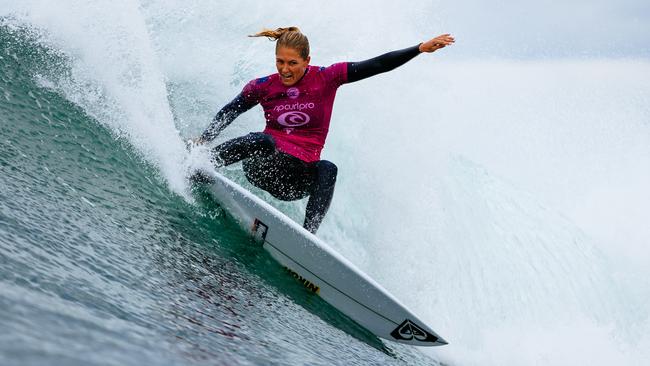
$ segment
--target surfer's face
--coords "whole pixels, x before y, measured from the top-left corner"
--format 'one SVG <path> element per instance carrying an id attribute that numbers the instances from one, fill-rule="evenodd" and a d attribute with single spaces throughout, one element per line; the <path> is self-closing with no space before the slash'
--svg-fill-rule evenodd
<path id="1" fill-rule="evenodd" d="M 287 47 L 279 47 L 276 51 L 276 66 L 282 82 L 286 86 L 291 86 L 297 83 L 301 79 L 305 72 L 310 61 L 309 55 L 306 59 L 302 58 L 297 50 Z"/>

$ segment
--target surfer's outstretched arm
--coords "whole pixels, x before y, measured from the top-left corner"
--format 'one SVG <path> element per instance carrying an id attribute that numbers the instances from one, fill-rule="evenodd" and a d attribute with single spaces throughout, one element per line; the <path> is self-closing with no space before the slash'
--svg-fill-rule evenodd
<path id="1" fill-rule="evenodd" d="M 454 43 L 454 38 L 448 34 L 444 34 L 430 40 L 411 47 L 400 50 L 389 52 L 371 59 L 359 62 L 349 62 L 347 68 L 348 78 L 348 82 L 354 82 L 385 72 L 390 71 L 404 64 L 423 52 L 430 53 Z"/>
<path id="2" fill-rule="evenodd" d="M 218 136 L 218 134 L 240 115 L 250 109 L 255 105 L 247 102 L 243 95 L 239 94 L 236 98 L 226 105 L 217 113 L 208 127 L 198 139 L 197 143 L 204 143 L 209 142 Z"/>

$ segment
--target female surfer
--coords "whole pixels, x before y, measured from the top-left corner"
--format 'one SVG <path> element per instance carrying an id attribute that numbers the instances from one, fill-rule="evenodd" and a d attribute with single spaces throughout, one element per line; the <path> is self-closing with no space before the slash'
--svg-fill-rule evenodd
<path id="1" fill-rule="evenodd" d="M 262 105 L 266 121 L 264 132 L 256 132 L 227 141 L 211 150 L 215 166 L 225 166 L 243 160 L 243 169 L 248 180 L 254 185 L 267 191 L 280 200 L 296 200 L 309 196 L 303 226 L 312 233 L 316 232 L 329 207 L 333 196 L 337 173 L 336 164 L 319 158 L 326 139 L 336 92 L 339 86 L 395 69 L 422 53 L 430 53 L 454 43 L 454 38 L 447 33 L 412 47 L 387 53 L 365 61 L 336 63 L 328 67 L 310 66 L 310 51 L 308 39 L 296 26 L 262 31 L 251 37 L 264 36 L 276 41 L 275 53 L 277 73 L 250 81 L 238 96 L 219 111 L 203 134 L 194 141 L 199 144 L 210 142 L 239 115 L 258 104 Z"/>

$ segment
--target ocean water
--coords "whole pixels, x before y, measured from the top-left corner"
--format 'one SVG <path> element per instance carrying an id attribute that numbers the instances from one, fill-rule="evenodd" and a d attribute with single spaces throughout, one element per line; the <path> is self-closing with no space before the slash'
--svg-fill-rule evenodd
<path id="1" fill-rule="evenodd" d="M 139 365 L 143 364 L 304 365 L 644 365 L 650 362 L 650 224 L 650 60 L 642 53 L 570 55 L 571 45 L 563 42 L 561 56 L 529 51 L 546 43 L 524 45 L 518 58 L 517 37 L 511 35 L 509 48 L 500 43 L 492 54 L 471 38 L 478 26 L 458 25 L 458 8 L 438 9 L 439 3 L 417 2 L 408 10 L 395 3 L 314 5 L 303 8 L 251 2 L 236 3 L 164 1 L 65 1 L 54 7 L 47 1 L 0 2 L 0 365 Z M 318 234 L 402 300 L 451 344 L 424 350 L 377 339 L 307 291 L 247 238 L 203 190 L 191 190 L 186 181 L 188 167 L 207 164 L 205 154 L 186 152 L 184 141 L 199 134 L 217 110 L 235 96 L 248 80 L 274 72 L 273 43 L 245 37 L 261 28 L 297 24 L 311 37 L 313 65 L 362 59 L 417 43 L 428 36 L 449 31 L 458 36 L 458 44 L 431 55 L 423 55 L 393 72 L 340 88 L 323 157 L 338 164 L 339 174 L 334 202 Z M 263 128 L 262 111 L 257 107 L 236 120 L 218 141 Z M 301 223 L 305 202 L 279 202 L 252 187 L 248 187 Z M 225 173 L 246 185 L 238 166 L 226 168 Z M 375 36 L 388 23 L 398 30 Z"/>

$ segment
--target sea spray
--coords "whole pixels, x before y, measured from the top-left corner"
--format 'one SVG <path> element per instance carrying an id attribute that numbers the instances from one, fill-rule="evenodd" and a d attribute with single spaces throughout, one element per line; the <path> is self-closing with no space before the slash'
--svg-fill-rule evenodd
<path id="1" fill-rule="evenodd" d="M 648 358 L 648 335 L 647 229 L 642 218 L 648 216 L 647 168 L 650 161 L 648 60 L 573 58 L 550 59 L 544 48 L 525 59 L 499 59 L 536 46 L 518 44 L 519 34 L 494 41 L 477 42 L 494 21 L 460 5 L 441 7 L 420 1 L 407 9 L 400 5 L 359 3 L 280 8 L 276 4 L 146 1 L 138 7 L 132 3 L 66 3 L 60 11 L 35 1 L 12 5 L 16 21 L 44 30 L 44 41 L 68 55 L 71 74 L 62 80 L 50 79 L 52 85 L 117 135 L 121 131 L 160 172 L 174 192 L 183 191 L 186 166 L 183 140 L 199 135 L 219 107 L 231 100 L 248 80 L 274 72 L 273 43 L 244 37 L 262 27 L 298 25 L 310 36 L 314 65 L 366 59 L 390 50 L 409 46 L 447 30 L 457 36 L 458 44 L 430 55 L 421 55 L 398 70 L 340 88 L 323 157 L 340 166 L 334 202 L 319 234 L 392 291 L 450 340 L 450 345 L 432 352 L 450 363 L 487 364 L 643 364 Z M 259 107 L 239 117 L 217 141 L 261 129 L 265 123 Z M 299 221 L 305 204 L 270 201 Z M 458 19 L 468 13 L 477 24 L 451 24 L 448 19 Z M 189 161 L 205 164 L 205 155 Z"/>
<path id="2" fill-rule="evenodd" d="M 40 36 L 39 41 L 47 47 L 53 48 L 67 60 L 68 73 L 42 76 L 42 85 L 53 87 L 118 136 L 124 136 L 142 154 L 144 158 L 158 168 L 161 176 L 166 180 L 172 190 L 179 194 L 185 194 L 187 185 L 184 175 L 186 154 L 184 145 L 176 127 L 168 101 L 165 77 L 160 70 L 158 56 L 152 47 L 149 31 L 139 7 L 133 2 L 62 2 L 54 9 L 47 2 L 28 1 L 10 6 L 16 20 L 20 25 L 32 27 Z"/>

